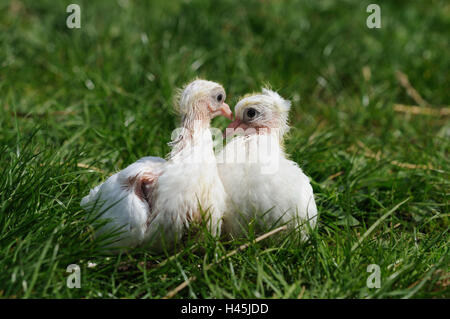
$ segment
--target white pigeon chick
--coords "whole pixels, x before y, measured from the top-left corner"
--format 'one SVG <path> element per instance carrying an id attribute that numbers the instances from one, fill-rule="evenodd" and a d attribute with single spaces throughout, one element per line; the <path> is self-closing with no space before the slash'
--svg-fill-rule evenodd
<path id="1" fill-rule="evenodd" d="M 248 233 L 250 221 L 255 221 L 256 232 L 263 232 L 273 227 L 285 224 L 300 231 L 303 239 L 307 238 L 306 223 L 312 228 L 316 225 L 317 211 L 313 191 L 309 179 L 295 162 L 288 160 L 282 146 L 284 134 L 288 131 L 288 115 L 290 108 L 290 102 L 282 98 L 279 94 L 268 89 L 262 89 L 262 93 L 250 95 L 239 101 L 235 108 L 236 120 L 229 125 L 226 131 L 227 136 L 237 134 L 241 135 L 233 138 L 217 156 L 220 176 L 228 196 L 227 203 L 227 210 L 223 218 L 223 231 L 233 237 L 240 237 Z"/>
<path id="2" fill-rule="evenodd" d="M 172 148 L 167 160 L 156 157 L 145 157 L 132 164 L 125 169 L 111 176 L 103 183 L 91 190 L 89 195 L 83 198 L 80 205 L 89 210 L 98 209 L 102 219 L 109 219 L 108 223 L 97 232 L 96 236 L 113 229 L 121 229 L 120 239 L 109 247 L 115 248 L 130 248 L 144 244 L 150 251 L 157 252 L 172 248 L 176 242 L 180 241 L 183 235 L 192 222 L 199 222 L 207 219 L 209 229 L 213 235 L 219 234 L 222 216 L 225 209 L 226 194 L 219 177 L 210 128 L 210 120 L 220 114 L 232 119 L 232 113 L 225 101 L 226 94 L 222 86 L 214 82 L 196 79 L 179 92 L 176 110 L 181 117 L 181 128 L 177 129 L 176 136 L 170 144 Z"/>

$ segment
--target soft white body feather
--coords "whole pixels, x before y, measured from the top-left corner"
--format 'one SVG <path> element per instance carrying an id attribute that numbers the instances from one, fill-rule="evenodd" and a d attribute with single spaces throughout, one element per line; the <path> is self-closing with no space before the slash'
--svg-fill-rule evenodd
<path id="1" fill-rule="evenodd" d="M 170 247 L 183 236 L 183 229 L 188 228 L 192 221 L 199 221 L 203 218 L 200 214 L 204 212 L 207 216 L 209 229 L 213 235 L 217 235 L 221 225 L 221 220 L 225 207 L 226 194 L 218 174 L 217 163 L 213 152 L 211 132 L 207 129 L 197 128 L 194 135 L 195 144 L 184 145 L 180 152 L 174 155 L 172 160 L 168 161 L 158 180 L 158 186 L 155 190 L 155 204 L 154 209 L 156 213 L 151 222 L 151 228 L 147 231 L 145 240 L 147 245 L 155 250 L 159 247 L 166 246 Z"/>
<path id="2" fill-rule="evenodd" d="M 234 236 L 242 236 L 248 229 L 248 223 L 254 219 L 260 231 L 279 225 L 286 224 L 292 227 L 297 227 L 306 222 L 313 228 L 316 222 L 317 210 L 311 185 L 309 179 L 295 162 L 288 160 L 279 144 L 277 136 L 267 134 L 263 135 L 255 134 L 248 136 L 241 136 L 233 138 L 218 156 L 219 162 L 218 166 L 221 179 L 228 195 L 227 210 L 224 216 L 223 226 L 225 232 Z"/>
<path id="3" fill-rule="evenodd" d="M 121 233 L 111 247 L 135 247 L 143 242 L 147 228 L 147 224 L 150 213 L 150 209 L 148 203 L 144 201 L 135 193 L 135 189 L 128 183 L 135 177 L 139 178 L 145 173 L 160 174 L 166 161 L 158 157 L 145 157 L 128 166 L 123 170 L 111 176 L 103 183 L 90 190 L 90 193 L 82 199 L 81 206 L 87 210 L 99 213 L 102 219 L 108 219 L 107 223 L 97 231 L 96 236 L 102 235 L 103 233 L 117 230 Z"/>

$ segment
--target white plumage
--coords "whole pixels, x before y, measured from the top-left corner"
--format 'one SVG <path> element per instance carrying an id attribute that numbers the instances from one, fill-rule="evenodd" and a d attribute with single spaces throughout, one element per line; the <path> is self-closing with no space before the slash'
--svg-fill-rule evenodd
<path id="1" fill-rule="evenodd" d="M 306 239 L 306 222 L 312 227 L 316 225 L 317 210 L 311 185 L 308 178 L 297 164 L 287 158 L 282 146 L 283 135 L 288 131 L 288 114 L 290 107 L 290 102 L 280 97 L 277 93 L 263 88 L 263 93 L 250 95 L 239 101 L 235 108 L 236 121 L 230 124 L 227 134 L 232 133 L 242 133 L 230 141 L 218 156 L 219 173 L 228 196 L 227 205 L 227 210 L 224 215 L 223 230 L 234 237 L 241 236 L 248 231 L 250 221 L 254 220 L 257 226 L 256 230 L 260 232 L 279 225 L 286 224 L 292 228 L 297 227 Z"/>
<path id="2" fill-rule="evenodd" d="M 144 245 L 154 252 L 172 248 L 176 242 L 180 241 L 185 231 L 192 222 L 198 222 L 207 218 L 210 231 L 214 235 L 218 234 L 225 205 L 226 194 L 218 174 L 216 161 L 213 151 L 212 137 L 209 127 L 211 119 L 219 114 L 231 118 L 232 114 L 225 101 L 225 91 L 218 83 L 202 80 L 195 80 L 184 88 L 179 95 L 177 110 L 182 119 L 181 127 L 172 144 L 172 150 L 167 161 L 156 157 L 145 157 L 110 177 L 105 182 L 91 190 L 89 195 L 82 199 L 81 205 L 86 209 L 96 209 L 102 213 L 101 218 L 109 220 L 107 224 L 98 231 L 97 235 L 114 228 L 122 228 L 123 233 L 111 247 L 118 248 L 128 248 Z M 206 216 L 201 216 L 201 211 L 206 212 Z"/>
<path id="3" fill-rule="evenodd" d="M 81 206 L 86 209 L 93 210 L 99 213 L 103 213 L 102 218 L 111 220 L 96 233 L 96 237 L 108 231 L 115 230 L 122 232 L 112 247 L 133 247 L 138 245 L 143 242 L 145 235 L 146 227 L 150 214 L 150 208 L 148 202 L 141 199 L 142 195 L 135 192 L 138 191 L 143 192 L 142 188 L 146 185 L 142 183 L 144 176 L 158 176 L 161 174 L 165 160 L 158 157 L 144 157 L 121 171 L 113 175 L 101 184 L 90 190 L 90 193 L 82 199 Z"/>

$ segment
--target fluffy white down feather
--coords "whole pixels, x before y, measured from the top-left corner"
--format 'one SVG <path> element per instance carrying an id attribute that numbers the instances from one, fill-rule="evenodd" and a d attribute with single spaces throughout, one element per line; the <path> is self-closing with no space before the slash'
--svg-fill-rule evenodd
<path id="1" fill-rule="evenodd" d="M 142 175 L 147 172 L 154 174 L 161 174 L 163 164 L 167 161 L 158 157 L 144 157 L 129 166 L 123 170 L 111 176 L 103 183 L 90 190 L 90 193 L 82 199 L 81 206 L 86 210 L 99 213 L 103 219 L 108 219 L 107 223 L 97 231 L 96 236 L 99 236 L 106 232 L 114 230 L 121 232 L 116 241 L 109 247 L 134 247 L 143 242 L 145 236 L 146 226 L 150 212 L 149 206 L 147 202 L 140 199 L 136 194 L 133 187 L 126 187 L 130 180 L 137 176 L 138 178 Z"/>
<path id="2" fill-rule="evenodd" d="M 161 244 L 170 247 L 182 237 L 183 229 L 188 228 L 191 222 L 202 220 L 201 212 L 207 213 L 208 227 L 212 235 L 218 235 L 221 227 L 221 221 L 225 207 L 226 194 L 219 176 L 215 157 L 212 146 L 212 136 L 209 129 L 205 130 L 199 128 L 194 131 L 195 139 L 199 142 L 190 147 L 186 145 L 181 152 L 177 154 L 176 158 L 168 162 L 158 180 L 158 186 L 155 190 L 155 200 L 154 212 L 158 212 L 151 222 L 152 227 L 147 231 L 145 243 L 154 250 L 158 250 Z M 175 236 L 168 237 L 168 233 Z"/>

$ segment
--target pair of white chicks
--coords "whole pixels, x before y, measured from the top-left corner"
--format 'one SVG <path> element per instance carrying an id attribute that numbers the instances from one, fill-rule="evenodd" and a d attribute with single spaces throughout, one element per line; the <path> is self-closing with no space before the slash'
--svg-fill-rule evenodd
<path id="1" fill-rule="evenodd" d="M 88 195 L 82 199 L 81 206 L 90 212 L 94 211 L 107 222 L 96 232 L 97 236 L 114 229 L 120 232 L 115 241 L 108 246 L 114 249 L 127 249 L 144 245 L 149 251 L 158 252 L 172 248 L 181 241 L 187 230 L 195 223 L 205 222 L 212 235 L 227 234 L 233 237 L 245 236 L 252 220 L 259 232 L 284 224 L 299 231 L 306 239 L 306 230 L 316 227 L 317 210 L 311 185 L 308 178 L 295 162 L 287 159 L 282 146 L 283 138 L 288 129 L 288 117 L 290 102 L 271 90 L 263 89 L 261 93 L 248 95 L 239 101 L 235 107 L 235 119 L 226 130 L 228 136 L 240 131 L 244 134 L 233 137 L 219 153 L 215 155 L 210 124 L 211 119 L 219 115 L 233 119 L 232 111 L 225 102 L 226 94 L 222 86 L 214 82 L 198 79 L 188 84 L 179 92 L 176 109 L 181 117 L 181 125 L 171 143 L 172 149 L 166 160 L 158 157 L 145 157 L 110 177 L 106 181 L 92 189 Z"/>

